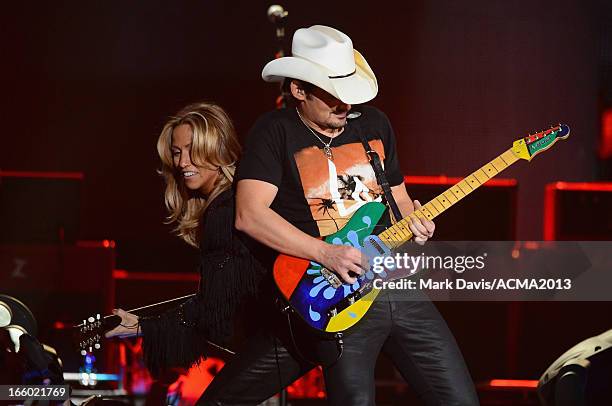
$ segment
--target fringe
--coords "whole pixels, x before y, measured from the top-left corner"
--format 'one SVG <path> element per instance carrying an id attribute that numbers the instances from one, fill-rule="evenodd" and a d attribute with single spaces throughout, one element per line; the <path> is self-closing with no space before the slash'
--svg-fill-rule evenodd
<path id="1" fill-rule="evenodd" d="M 233 333 L 233 319 L 241 304 L 248 298 L 257 298 L 261 281 L 265 271 L 264 267 L 253 257 L 248 249 L 241 240 L 239 233 L 233 228 L 234 218 L 234 201 L 231 194 L 220 196 L 205 217 L 204 222 L 204 233 L 201 246 L 202 258 L 200 269 L 201 275 L 201 285 L 200 292 L 205 301 L 205 305 L 200 307 L 199 326 L 204 326 L 212 341 L 226 341 Z"/>
<path id="2" fill-rule="evenodd" d="M 234 228 L 234 202 L 232 190 L 228 190 L 213 200 L 203 215 L 203 235 L 201 239 L 200 292 L 196 297 L 159 316 L 141 319 L 141 326 L 143 334 L 143 347 L 145 363 L 153 375 L 157 376 L 164 369 L 174 366 L 187 368 L 199 362 L 207 353 L 208 347 L 206 339 L 222 345 L 227 343 L 233 335 L 234 319 L 241 305 L 248 301 L 257 300 L 266 271 L 259 261 L 253 257 Z"/>
<path id="3" fill-rule="evenodd" d="M 167 312 L 159 316 L 140 319 L 140 324 L 143 335 L 143 352 L 145 364 L 153 376 L 158 377 L 162 371 L 170 367 L 179 367 L 188 368 L 198 363 L 206 356 L 208 347 L 205 338 L 191 325 L 183 320 L 184 308 L 195 304 L 195 300 L 191 299 L 176 309 Z"/>

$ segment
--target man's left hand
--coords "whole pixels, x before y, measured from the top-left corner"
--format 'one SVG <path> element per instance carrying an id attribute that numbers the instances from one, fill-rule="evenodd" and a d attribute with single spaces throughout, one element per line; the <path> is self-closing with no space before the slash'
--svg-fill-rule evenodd
<path id="1" fill-rule="evenodd" d="M 432 238 L 435 230 L 435 225 L 433 221 L 429 220 L 424 217 L 420 217 L 416 216 L 410 216 L 411 222 L 409 227 L 412 232 L 414 236 L 414 241 L 421 245 L 423 245 L 430 238 Z M 413 202 L 415 211 L 420 209 L 422 207 L 418 199 Z"/>

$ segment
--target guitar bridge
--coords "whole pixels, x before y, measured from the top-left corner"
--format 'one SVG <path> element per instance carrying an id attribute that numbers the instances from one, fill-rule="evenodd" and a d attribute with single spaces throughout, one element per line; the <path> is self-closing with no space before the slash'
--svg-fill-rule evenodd
<path id="1" fill-rule="evenodd" d="M 335 273 L 334 273 L 330 271 L 326 268 L 322 268 L 321 271 L 322 276 L 326 279 L 331 286 L 336 289 L 342 286 L 342 282 Z"/>

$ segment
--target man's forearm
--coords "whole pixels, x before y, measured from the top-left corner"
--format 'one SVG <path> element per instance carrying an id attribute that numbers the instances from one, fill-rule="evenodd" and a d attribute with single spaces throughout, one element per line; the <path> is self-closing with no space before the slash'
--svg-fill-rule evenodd
<path id="1" fill-rule="evenodd" d="M 236 218 L 236 228 L 244 232 L 253 238 L 279 252 L 298 257 L 318 261 L 321 257 L 323 248 L 326 243 L 303 232 L 288 222 L 270 208 L 259 208 L 261 209 L 250 211 L 246 210 L 238 211 Z"/>
<path id="2" fill-rule="evenodd" d="M 412 200 L 407 193 L 404 184 L 396 186 L 391 188 L 393 196 L 403 217 L 404 218 L 414 211 L 414 206 Z M 399 221 L 401 219 L 395 219 Z"/>

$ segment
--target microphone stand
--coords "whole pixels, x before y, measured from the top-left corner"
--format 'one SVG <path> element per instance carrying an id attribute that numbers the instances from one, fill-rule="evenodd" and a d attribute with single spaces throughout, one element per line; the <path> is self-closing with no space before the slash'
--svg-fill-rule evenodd
<path id="1" fill-rule="evenodd" d="M 274 24 L 275 30 L 275 37 L 277 45 L 277 49 L 274 55 L 275 59 L 281 58 L 285 56 L 285 20 L 288 14 L 282 6 L 278 5 L 271 5 L 267 12 L 269 20 Z M 283 85 L 281 82 L 280 94 L 275 101 L 275 105 L 277 109 L 285 108 L 287 105 L 287 96 L 283 90 Z M 279 395 L 279 406 L 287 406 L 287 388 L 281 388 Z"/>
<path id="2" fill-rule="evenodd" d="M 275 37 L 277 45 L 277 49 L 274 55 L 275 59 L 281 58 L 285 56 L 285 23 L 288 13 L 281 5 L 271 5 L 268 9 L 268 17 L 275 27 Z M 275 101 L 275 105 L 277 109 L 285 108 L 287 104 L 287 96 L 283 90 L 282 84 L 281 82 L 280 94 Z"/>

